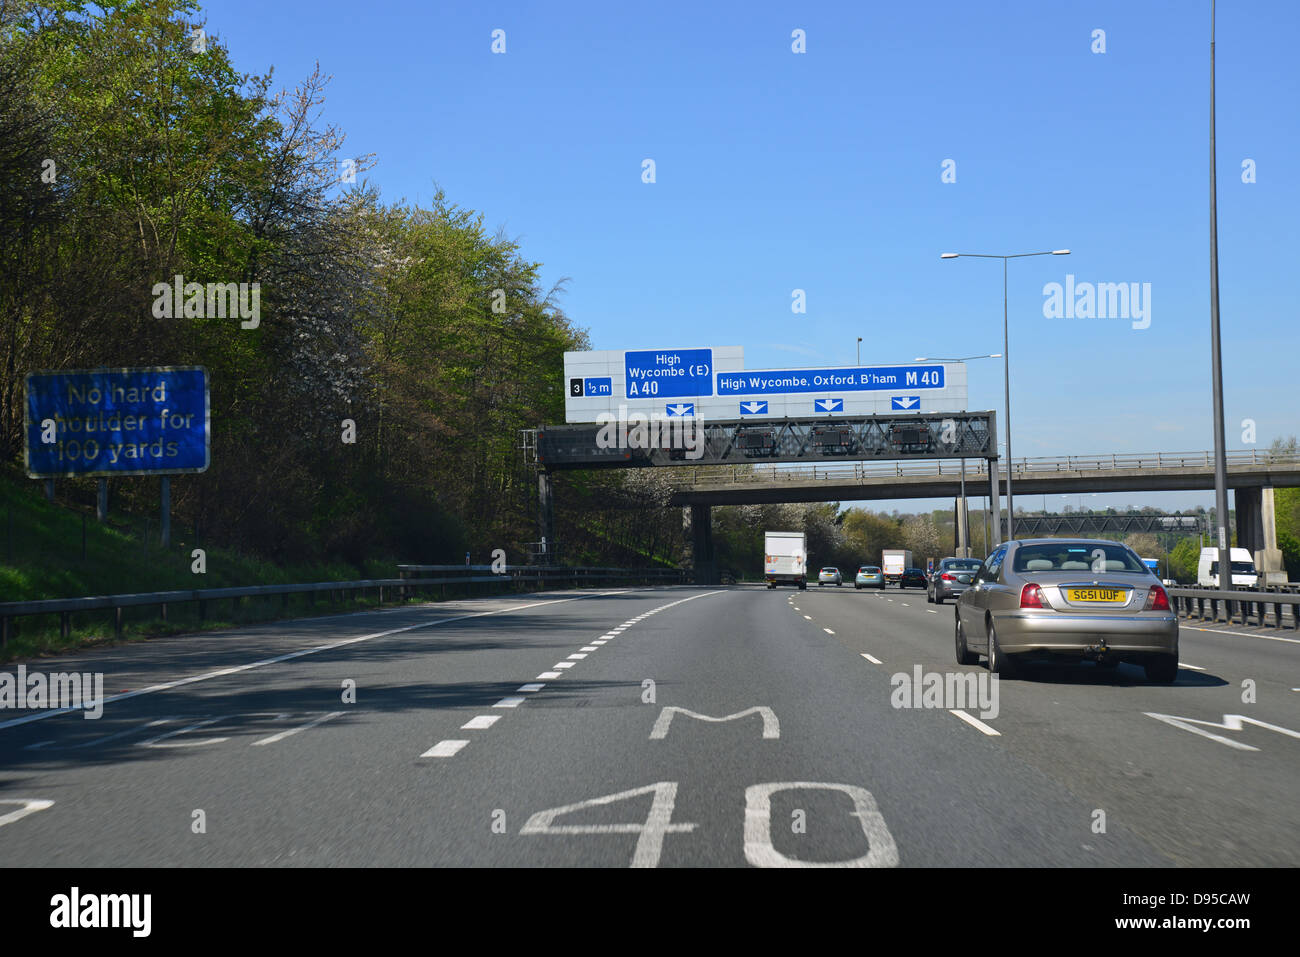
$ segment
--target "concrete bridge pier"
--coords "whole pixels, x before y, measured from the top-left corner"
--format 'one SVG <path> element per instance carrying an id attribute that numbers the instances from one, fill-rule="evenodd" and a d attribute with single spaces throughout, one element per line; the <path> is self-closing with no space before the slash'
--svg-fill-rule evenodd
<path id="1" fill-rule="evenodd" d="M 695 583 L 699 585 L 716 585 L 720 582 L 714 550 L 711 526 L 711 506 L 695 504 L 691 506 L 691 523 L 693 547 L 692 551 Z"/>
<path id="2" fill-rule="evenodd" d="M 1274 503 L 1274 491 L 1272 487 L 1240 487 L 1235 490 L 1235 511 L 1238 546 L 1246 549 L 1252 553 L 1261 585 L 1285 583 L 1287 578 L 1281 552 L 1277 543 Z"/>

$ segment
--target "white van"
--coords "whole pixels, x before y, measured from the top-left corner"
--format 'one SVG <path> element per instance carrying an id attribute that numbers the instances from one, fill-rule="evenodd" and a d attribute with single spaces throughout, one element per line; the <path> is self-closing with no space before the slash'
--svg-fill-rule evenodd
<path id="1" fill-rule="evenodd" d="M 1258 577 L 1251 553 L 1244 548 L 1234 547 L 1230 549 L 1231 580 L 1233 586 L 1253 588 L 1257 587 Z M 1219 571 L 1217 567 L 1219 549 L 1214 547 L 1205 547 L 1201 550 L 1198 569 L 1198 587 L 1219 588 Z"/>

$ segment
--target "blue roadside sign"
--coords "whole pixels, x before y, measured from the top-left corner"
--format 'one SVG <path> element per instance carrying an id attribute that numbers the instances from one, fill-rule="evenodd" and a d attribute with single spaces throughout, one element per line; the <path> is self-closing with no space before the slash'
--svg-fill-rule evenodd
<path id="1" fill-rule="evenodd" d="M 27 475 L 34 478 L 86 475 L 160 475 L 206 471 L 210 458 L 209 390 L 205 368 L 169 366 L 28 374 L 26 382 L 25 422 Z"/>

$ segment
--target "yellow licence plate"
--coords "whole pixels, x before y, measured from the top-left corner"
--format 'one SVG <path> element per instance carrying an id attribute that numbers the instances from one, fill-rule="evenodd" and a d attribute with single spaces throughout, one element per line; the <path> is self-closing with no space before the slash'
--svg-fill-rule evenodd
<path id="1" fill-rule="evenodd" d="M 1072 588 L 1067 590 L 1067 596 L 1070 601 L 1081 602 L 1107 602 L 1112 603 L 1126 601 L 1126 591 L 1122 589 L 1092 588 Z"/>

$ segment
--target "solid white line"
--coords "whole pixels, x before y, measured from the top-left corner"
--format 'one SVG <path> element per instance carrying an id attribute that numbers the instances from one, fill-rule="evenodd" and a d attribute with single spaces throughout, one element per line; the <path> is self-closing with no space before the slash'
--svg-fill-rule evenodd
<path id="1" fill-rule="evenodd" d="M 321 716 L 305 724 L 270 736 L 253 742 L 253 746 L 266 745 L 275 743 L 301 731 L 307 730 L 333 718 L 340 716 L 346 712 L 336 711 Z"/>
<path id="2" fill-rule="evenodd" d="M 1201 632 L 1209 632 L 1244 637 L 1285 642 L 1290 643 L 1300 644 L 1300 639 L 1286 638 L 1278 636 L 1230 631 L 1222 629 L 1206 628 L 1199 627 L 1186 624 L 1181 624 L 1179 627 Z"/>
<path id="3" fill-rule="evenodd" d="M 824 631 L 829 634 L 833 635 L 836 633 L 835 632 L 828 628 L 823 628 Z"/>
<path id="4" fill-rule="evenodd" d="M 568 659 L 573 660 L 581 660 L 588 656 L 582 653 L 575 653 L 568 656 Z"/>
<path id="5" fill-rule="evenodd" d="M 556 663 L 553 668 L 562 670 L 572 668 L 577 662 L 565 661 Z"/>
<path id="6" fill-rule="evenodd" d="M 541 680 L 553 680 L 562 677 L 562 672 L 558 671 L 546 671 L 536 676 L 536 679 Z"/>
<path id="7" fill-rule="evenodd" d="M 102 700 L 106 704 L 167 690 L 215 678 L 222 677 L 343 647 L 365 641 L 425 628 L 430 628 L 475 618 L 516 612 L 529 608 L 611 595 L 624 594 L 626 589 L 564 599 L 550 599 L 491 611 L 474 613 L 428 621 L 332 642 L 237 666 L 230 667 L 107 697 Z M 82 709 L 78 708 L 59 708 L 0 722 L 0 729 L 19 725 Z"/>
<path id="8" fill-rule="evenodd" d="M 876 665 L 882 664 L 881 660 L 876 658 L 869 654 L 865 653 L 861 653 L 861 656 Z"/>
<path id="9" fill-rule="evenodd" d="M 505 697 L 492 706 L 498 708 L 514 708 L 525 701 L 524 697 Z"/>
<path id="10" fill-rule="evenodd" d="M 516 690 L 519 692 L 536 692 L 541 690 L 546 685 L 539 683 L 530 683 L 523 685 Z"/>
<path id="11" fill-rule="evenodd" d="M 484 729 L 489 728 L 500 719 L 500 715 L 479 715 L 462 725 L 460 729 Z"/>
<path id="12" fill-rule="evenodd" d="M 453 756 L 460 750 L 468 744 L 469 740 L 455 740 L 449 739 L 441 741 L 422 754 L 421 757 L 448 757 Z"/>
<path id="13" fill-rule="evenodd" d="M 989 736 L 1000 736 L 1000 732 L 997 731 L 973 716 L 959 709 L 949 709 L 951 713 L 982 732 Z"/>

